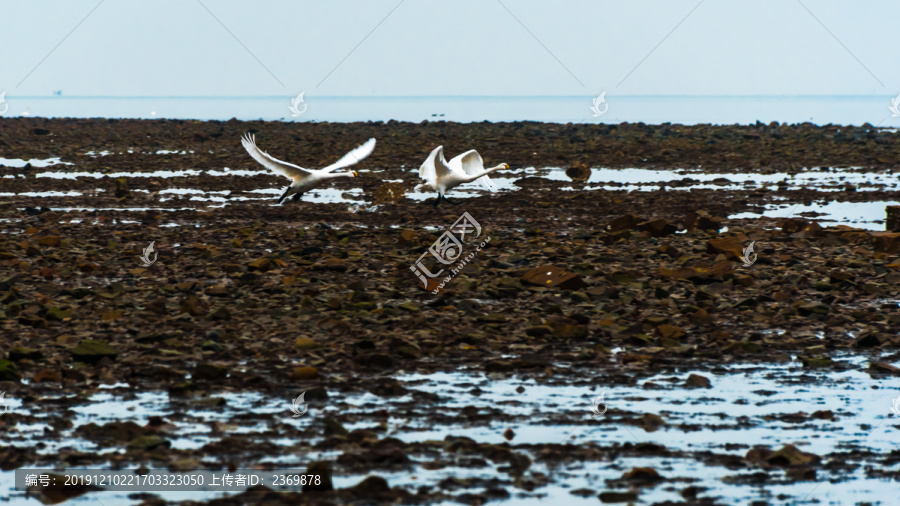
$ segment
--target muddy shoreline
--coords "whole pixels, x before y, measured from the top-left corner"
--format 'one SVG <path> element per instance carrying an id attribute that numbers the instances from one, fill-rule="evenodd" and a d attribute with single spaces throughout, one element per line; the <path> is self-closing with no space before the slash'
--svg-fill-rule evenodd
<path id="1" fill-rule="evenodd" d="M 492 160 L 494 156 L 515 167 L 534 165 L 572 165 L 579 162 L 612 168 L 643 167 L 730 169 L 734 171 L 803 170 L 810 167 L 865 167 L 878 170 L 895 168 L 900 148 L 900 140 L 893 129 L 879 129 L 870 125 L 854 126 L 799 124 L 716 125 L 576 124 L 552 124 L 532 122 L 498 123 L 405 122 L 325 123 L 288 123 L 277 121 L 213 121 L 100 119 L 1 118 L 0 125 L 0 147 L 19 158 L 61 156 L 89 151 L 122 151 L 130 146 L 145 151 L 161 149 L 195 151 L 186 161 L 196 168 L 215 168 L 227 155 L 245 157 L 238 138 L 246 131 L 257 133 L 260 143 L 277 146 L 285 159 L 302 159 L 311 166 L 324 166 L 344 146 L 376 136 L 379 145 L 366 164 L 382 167 L 416 167 L 434 146 L 441 143 L 451 152 L 475 144 Z M 216 150 L 215 156 L 205 156 L 208 148 Z M 132 162 L 126 158 L 117 163 Z"/>
<path id="2" fill-rule="evenodd" d="M 0 444 L 5 469 L 52 464 L 249 467 L 269 455 L 331 450 L 338 455 L 321 459 L 340 473 L 380 473 L 499 463 L 505 473 L 495 481 L 417 488 L 373 481 L 321 495 L 273 496 L 248 491 L 248 503 L 318 504 L 377 501 L 481 503 L 539 490 L 554 481 L 534 468 L 580 452 L 585 460 L 615 460 L 619 455 L 672 456 L 747 471 L 762 469 L 773 479 L 791 483 L 829 475 L 842 457 L 838 452 L 813 459 L 786 449 L 786 463 L 749 445 L 735 458 L 636 444 L 580 448 L 560 442 L 488 444 L 447 433 L 439 442 L 402 442 L 378 430 L 390 417 L 388 413 L 310 415 L 307 426 L 285 425 L 291 398 L 306 390 L 308 401 L 325 407 L 344 396 L 368 393 L 385 400 L 410 395 L 407 406 L 445 403 L 442 396 L 412 389 L 398 376 L 463 370 L 475 375 L 572 384 L 588 370 L 595 385 L 638 385 L 657 373 L 669 373 L 687 393 L 705 385 L 685 383 L 691 370 L 708 377 L 735 364 L 795 364 L 810 385 L 832 374 L 860 372 L 880 382 L 896 381 L 900 322 L 900 236 L 846 227 L 820 227 L 812 216 L 730 220 L 729 216 L 778 203 L 900 201 L 900 192 L 876 182 L 821 186 L 760 183 L 740 189 L 677 189 L 690 181 L 662 183 L 657 191 L 588 190 L 591 167 L 665 169 L 707 174 L 805 172 L 815 169 L 893 175 L 900 150 L 900 134 L 868 127 L 793 125 L 748 126 L 477 124 L 219 122 L 0 118 L 0 158 L 23 160 L 60 159 L 49 166 L 0 163 L 0 390 L 34 408 L 14 409 L 0 418 L 0 434 L 11 437 L 27 424 L 49 424 L 33 446 Z M 363 177 L 333 184 L 358 203 L 287 202 L 279 207 L 253 191 L 283 189 L 281 178 L 263 173 L 240 147 L 239 135 L 254 131 L 262 148 L 283 159 L 320 167 L 371 136 L 379 140 L 374 154 L 357 167 Z M 517 190 L 467 197 L 456 207 L 408 198 L 420 160 L 438 143 L 454 153 L 477 145 L 488 165 L 509 162 Z M 233 434 L 223 421 L 208 444 L 192 450 L 130 443 L 173 436 L 158 425 L 183 422 L 182 412 L 230 405 L 227 395 L 250 392 L 285 400 L 284 414 L 241 413 L 239 420 L 265 425 L 265 432 L 316 442 L 277 449 L 265 438 Z M 438 296 L 423 288 L 409 268 L 464 210 L 472 214 L 492 240 Z M 157 392 L 169 400 L 166 417 L 134 427 L 121 422 L 74 428 L 66 414 L 98 393 L 101 384 L 121 393 Z M 588 490 L 593 501 L 601 491 L 675 487 L 683 504 L 730 504 L 712 489 L 683 493 L 692 476 L 657 481 L 648 470 L 621 478 L 628 468 L 602 489 Z M 459 414 L 427 413 L 418 420 L 443 426 L 459 419 L 476 426 L 504 419 L 503 408 L 479 408 Z M 523 172 L 525 167 L 567 168 L 571 181 L 553 180 Z M 627 412 L 613 423 L 653 428 L 653 413 Z M 64 449 L 71 432 L 115 453 Z M 528 273 L 543 266 L 569 281 L 547 286 Z M 138 257 L 151 240 L 160 252 L 155 263 L 145 268 Z M 740 254 L 754 240 L 757 261 L 745 266 Z M 42 453 L 38 440 L 63 442 L 63 450 Z M 71 179 L 41 173 L 91 173 Z M 889 462 L 887 448 L 868 462 Z M 866 466 L 865 448 L 852 457 Z M 222 201 L 191 200 L 219 194 Z M 260 171 L 230 177 L 227 171 Z"/>

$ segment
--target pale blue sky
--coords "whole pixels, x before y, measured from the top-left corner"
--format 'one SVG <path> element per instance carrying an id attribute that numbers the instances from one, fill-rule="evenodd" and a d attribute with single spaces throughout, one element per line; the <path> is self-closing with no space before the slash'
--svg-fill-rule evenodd
<path id="1" fill-rule="evenodd" d="M 269 1 L 247 2 L 212 0 L 15 0 L 0 2 L 2 17 L 0 87 L 11 95 L 45 95 L 60 89 L 67 95 L 124 96 L 228 96 L 293 95 L 304 89 L 308 96 L 594 95 L 604 90 L 617 95 L 873 95 L 896 96 L 900 91 L 900 47 L 897 43 L 899 5 L 888 1 L 788 0 L 739 1 L 731 0 L 548 1 L 544 0 L 389 0 Z"/>

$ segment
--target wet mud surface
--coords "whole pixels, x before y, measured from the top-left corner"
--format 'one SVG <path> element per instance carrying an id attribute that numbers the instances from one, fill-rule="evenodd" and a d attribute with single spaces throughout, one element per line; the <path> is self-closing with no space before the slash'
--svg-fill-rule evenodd
<path id="1" fill-rule="evenodd" d="M 900 200 L 895 162 L 900 152 L 900 134 L 865 127 L 479 124 L 298 124 L 229 122 L 2 119 L 0 128 L 0 385 L 10 410 L 0 417 L 0 477 L 27 466 L 182 468 L 326 465 L 334 470 L 334 491 L 285 494 L 253 489 L 237 496 L 142 494 L 114 498 L 124 504 L 190 501 L 197 504 L 487 503 L 790 504 L 891 503 L 886 491 L 898 481 L 897 416 L 890 411 L 898 382 L 900 238 L 871 219 L 865 229 L 817 222 L 817 215 L 796 212 L 817 203 L 892 203 Z M 286 182 L 256 165 L 239 144 L 243 131 L 255 131 L 261 148 L 282 159 L 313 168 L 327 165 L 369 137 L 379 139 L 373 155 L 354 167 L 363 177 L 336 181 L 296 202 L 274 205 Z M 450 192 L 461 204 L 432 207 L 432 196 L 414 193 L 419 163 L 437 143 L 452 155 L 476 146 L 489 166 L 509 162 L 511 170 L 497 172 L 502 191 L 486 195 L 474 184 Z M 435 295 L 435 279 L 425 288 L 410 268 L 464 211 L 480 223 L 480 236 L 461 245 L 467 255 L 484 236 L 491 240 Z M 305 390 L 310 412 L 292 418 L 291 400 Z M 146 267 L 139 258 L 152 240 L 159 256 Z M 607 172 L 633 170 L 644 180 L 617 179 Z M 593 417 L 591 400 L 603 392 L 604 413 Z M 752 241 L 756 260 L 748 266 L 741 256 Z M 656 180 L 650 171 L 675 171 Z M 21 504 L 38 504 L 16 491 Z"/>

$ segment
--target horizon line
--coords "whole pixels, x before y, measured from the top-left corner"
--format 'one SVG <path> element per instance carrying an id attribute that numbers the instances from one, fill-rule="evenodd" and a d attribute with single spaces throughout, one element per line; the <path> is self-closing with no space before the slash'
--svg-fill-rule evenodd
<path id="1" fill-rule="evenodd" d="M 109 99 L 276 99 L 282 99 L 286 97 L 294 97 L 294 95 L 155 95 L 12 95 L 7 94 L 5 98 L 54 98 Z M 316 98 L 325 99 L 424 99 L 471 99 L 475 98 L 494 99 L 542 98 L 587 98 L 595 95 L 583 95 L 312 95 Z M 893 96 L 876 94 L 856 95 L 839 94 L 827 95 L 820 94 L 802 95 L 700 95 L 678 94 L 659 95 L 655 94 L 630 94 L 628 95 L 611 95 L 618 98 L 705 98 L 709 99 L 724 98 L 752 98 L 756 99 L 789 98 L 893 98 Z"/>

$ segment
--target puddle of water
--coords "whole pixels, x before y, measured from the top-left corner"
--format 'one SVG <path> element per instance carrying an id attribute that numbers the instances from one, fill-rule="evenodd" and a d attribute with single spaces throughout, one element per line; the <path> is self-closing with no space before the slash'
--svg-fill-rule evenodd
<path id="1" fill-rule="evenodd" d="M 169 178 L 193 176 L 197 176 L 204 173 L 213 176 L 244 176 L 271 175 L 271 171 L 239 170 L 232 170 L 226 167 L 221 170 L 200 170 L 194 169 L 172 170 L 161 170 L 142 172 L 127 171 L 106 173 L 96 172 L 47 171 L 36 174 L 35 178 L 68 179 L 75 179 L 81 177 L 99 179 L 107 177 L 112 178 L 148 178 L 152 177 L 165 178 Z"/>
<path id="2" fill-rule="evenodd" d="M 784 442 L 780 421 L 762 423 L 759 428 L 728 427 L 719 414 L 728 413 L 728 418 L 761 416 L 773 413 L 811 412 L 832 409 L 844 420 L 843 427 L 853 426 L 845 419 L 859 417 L 864 424 L 890 415 L 891 396 L 869 388 L 874 384 L 881 384 L 862 371 L 811 374 L 795 364 L 769 366 L 765 370 L 713 376 L 714 393 L 656 390 L 644 390 L 642 386 L 609 388 L 604 398 L 610 408 L 642 413 L 657 413 L 669 420 L 724 426 L 716 431 L 683 431 L 674 429 L 646 432 L 638 427 L 628 429 L 643 440 L 685 450 L 691 447 L 733 453 L 722 449 L 726 443 L 745 440 L 774 445 Z M 596 423 L 591 419 L 590 399 L 605 389 L 587 390 L 583 387 L 537 383 L 533 381 L 475 379 L 455 374 L 441 373 L 428 376 L 411 375 L 397 379 L 416 383 L 415 389 L 450 396 L 443 408 L 452 410 L 470 406 L 485 408 L 502 406 L 505 414 L 528 417 L 528 424 L 512 427 L 516 434 L 515 443 L 547 443 L 550 432 L 556 433 L 560 443 L 569 431 L 576 428 L 572 442 L 630 440 L 629 432 L 608 422 Z M 829 422 L 812 421 L 807 429 L 796 429 L 790 438 L 807 445 L 805 451 L 829 453 L 845 442 L 846 434 L 828 428 Z M 461 426 L 450 433 L 464 435 L 480 441 L 498 444 L 503 442 L 502 432 L 508 424 L 504 423 L 495 427 L 465 428 Z M 421 441 L 443 437 L 448 431 L 423 426 L 395 437 L 409 441 Z M 888 448 L 892 446 L 890 434 L 872 434 L 866 442 L 872 448 Z M 821 379 L 819 384 L 792 385 L 796 376 L 804 373 Z M 548 413 L 564 413 L 571 416 L 570 424 L 554 425 L 550 431 L 545 424 L 558 423 L 558 417 L 546 417 Z M 663 386 L 671 374 L 647 379 Z M 476 386 L 484 392 L 474 398 L 469 393 Z M 520 385 L 526 389 L 524 395 L 515 391 Z M 760 395 L 757 391 L 775 391 L 770 395 Z M 527 399 L 539 399 L 537 406 Z"/>
<path id="3" fill-rule="evenodd" d="M 567 191 L 594 190 L 615 191 L 655 191 L 663 184 L 687 180 L 691 180 L 688 185 L 666 186 L 671 190 L 709 189 L 735 191 L 749 188 L 781 185 L 788 189 L 815 188 L 821 191 L 841 191 L 846 184 L 858 185 L 857 191 L 900 191 L 900 173 L 869 173 L 851 172 L 847 169 L 837 169 L 830 171 L 812 171 L 794 175 L 787 173 L 761 174 L 751 173 L 706 173 L 681 169 L 677 170 L 659 170 L 632 168 L 623 169 L 593 168 L 589 179 L 579 187 L 568 186 L 561 188 Z M 514 182 L 525 177 L 537 177 L 553 181 L 572 182 L 561 167 L 527 168 L 510 171 L 501 171 L 490 177 L 500 190 L 516 191 L 520 189 Z M 481 195 L 487 193 L 478 183 L 470 183 L 453 189 L 452 197 L 457 194 L 463 198 Z M 406 193 L 409 198 L 420 201 L 435 196 L 434 192 L 413 192 Z"/>
<path id="4" fill-rule="evenodd" d="M 32 197 L 75 197 L 85 195 L 81 192 L 73 191 L 59 192 L 61 191 L 47 191 L 43 192 L 26 192 L 18 193 L 0 192 L 0 197 L 11 197 L 15 196 Z"/>
<path id="5" fill-rule="evenodd" d="M 179 170 L 175 171 L 169 170 L 158 170 L 150 172 L 116 172 L 110 173 L 88 172 L 46 171 L 36 174 L 36 178 L 67 179 L 75 179 L 81 177 L 100 179 L 105 177 L 114 178 L 126 177 L 141 178 L 155 177 L 166 178 L 190 176 L 195 176 L 200 174 L 204 171 L 198 170 Z"/>
<path id="6" fill-rule="evenodd" d="M 341 190 L 332 188 L 320 188 L 311 190 L 301 195 L 301 200 L 305 202 L 359 204 L 365 202 L 361 199 L 350 199 L 346 195 L 362 197 L 364 191 L 360 188 L 354 188 L 345 190 Z M 247 193 L 268 195 L 268 197 L 256 199 L 245 197 L 232 197 L 229 199 L 221 199 L 222 201 L 245 200 L 272 200 L 273 205 L 277 205 L 277 200 L 284 191 L 284 189 L 277 189 L 270 188 L 266 189 L 259 189 L 247 191 Z M 290 198 L 285 200 L 282 205 L 290 202 Z"/>
<path id="7" fill-rule="evenodd" d="M 72 211 L 128 211 L 143 212 L 152 210 L 155 211 L 197 211 L 197 209 L 193 207 L 171 208 L 145 207 L 110 208 L 86 207 L 51 207 L 51 211 L 65 211 L 63 212 Z M 24 210 L 24 208 L 17 208 L 20 210 Z"/>
<path id="8" fill-rule="evenodd" d="M 207 170 L 206 173 L 213 176 L 245 176 L 268 175 L 275 175 L 272 171 L 262 170 L 244 170 L 242 169 L 236 170 L 225 167 L 222 171 L 214 170 Z"/>
<path id="9" fill-rule="evenodd" d="M 808 370 L 797 364 L 729 365 L 726 372 L 695 371 L 710 378 L 713 389 L 686 390 L 680 386 L 691 371 L 654 375 L 631 385 L 605 385 L 592 381 L 591 371 L 562 370 L 552 378 L 489 377 L 468 372 L 399 375 L 397 379 L 409 389 L 440 395 L 440 401 L 426 405 L 417 403 L 412 395 L 384 399 L 367 392 L 332 397 L 328 405 L 311 404 L 306 417 L 291 418 L 290 400 L 249 393 L 221 393 L 227 407 L 197 410 L 185 407 L 183 399 L 169 399 L 165 392 L 130 392 L 122 384 L 91 396 L 85 404 L 71 407 L 73 428 L 63 431 L 63 442 L 41 438 L 49 425 L 41 422 L 11 426 L 8 445 L 31 445 L 38 438 L 46 445 L 38 453 L 51 454 L 63 445 L 84 451 L 99 451 L 94 443 L 73 437 L 74 428 L 93 422 L 99 425 L 114 420 L 145 424 L 152 415 L 172 419 L 177 428 L 171 435 L 173 448 L 199 448 L 218 439 L 209 428 L 216 421 L 235 425 L 229 432 L 251 434 L 287 448 L 301 441 L 314 445 L 319 436 L 294 438 L 286 430 L 272 431 L 266 419 L 234 420 L 243 413 L 270 414 L 280 424 L 292 426 L 299 437 L 319 416 L 361 414 L 360 422 L 345 424 L 349 430 L 376 425 L 364 416 L 385 409 L 396 414 L 387 420 L 388 436 L 411 442 L 442 440 L 448 435 L 469 437 L 480 443 L 507 443 L 502 434 L 508 427 L 516 433 L 510 444 L 529 455 L 529 444 L 612 445 L 647 442 L 663 445 L 671 451 L 743 455 L 749 448 L 733 448 L 734 443 L 764 444 L 776 449 L 789 443 L 819 456 L 858 448 L 877 454 L 833 484 L 827 480 L 836 477 L 821 467 L 818 472 L 822 481 L 812 497 L 826 504 L 848 504 L 866 500 L 878 505 L 895 486 L 889 481 L 866 477 L 865 467 L 895 449 L 900 427 L 891 422 L 892 382 L 863 372 L 865 357 L 844 355 L 832 357 L 858 367 L 843 372 Z M 702 458 L 688 457 L 623 457 L 610 461 L 577 462 L 551 468 L 537 460 L 528 473 L 546 473 L 555 482 L 530 492 L 506 486 L 513 496 L 498 504 L 596 503 L 596 493 L 610 489 L 605 480 L 617 478 L 633 467 L 654 467 L 665 477 L 689 480 L 691 485 L 709 488 L 704 494 L 732 504 L 745 504 L 779 494 L 801 498 L 816 484 L 810 481 L 769 483 L 763 488 L 747 484 L 722 482 L 720 478 L 756 473 L 705 464 Z M 443 478 L 490 478 L 506 476 L 491 465 L 479 468 L 446 467 L 441 469 L 372 473 L 385 477 L 392 486 L 436 486 Z M 641 502 L 679 501 L 677 481 L 641 490 Z M 270 457 L 281 464 L 303 464 L 311 459 L 334 458 L 335 452 L 300 453 L 290 451 Z M 470 423 L 452 415 L 463 410 L 502 410 L 505 419 Z M 647 413 L 660 414 L 668 424 L 653 432 L 624 422 Z M 778 414 L 810 413 L 830 409 L 839 418 L 835 422 L 807 417 L 792 423 L 778 418 Z M 590 412 L 591 399 L 603 391 L 608 412 L 595 419 Z M 11 397 L 8 404 L 12 412 L 30 411 L 33 416 L 42 417 L 40 410 Z M 360 482 L 366 475 L 335 475 L 335 486 L 346 487 Z M 577 488 L 592 488 L 594 495 L 584 500 L 568 493 Z M 169 500 L 188 500 L 188 495 L 173 492 Z M 19 494 L 0 485 L 16 501 L 25 499 Z M 435 412 L 448 414 L 446 422 L 430 417 Z M 646 382 L 653 382 L 659 389 L 644 389 Z M 777 479 L 782 471 L 769 471 Z"/>
<path id="10" fill-rule="evenodd" d="M 90 493 L 67 500 L 58 504 L 75 505 L 105 506 L 120 505 L 135 505 L 143 502 L 130 497 L 140 492 L 126 491 Z M 206 501 L 226 497 L 236 493 L 211 493 L 207 491 L 185 492 L 155 491 L 145 493 L 154 495 L 167 502 L 167 504 L 179 501 Z M 14 491 L 4 499 L 0 499 L 1 503 L 8 506 L 42 506 L 41 502 L 35 497 L 26 497 L 24 491 Z M 6 489 L 11 490 L 15 479 L 15 470 L 5 471 L 0 470 L 0 490 Z M 109 469 L 108 467 L 79 465 L 78 469 Z M 8 489 L 6 484 L 10 484 Z"/>
<path id="11" fill-rule="evenodd" d="M 900 205 L 900 201 L 875 201 L 873 202 L 835 202 L 813 203 L 809 206 L 801 204 L 797 205 L 793 204 L 781 205 L 773 204 L 767 205 L 762 213 L 745 212 L 729 216 L 730 219 L 758 218 L 762 217 L 773 218 L 786 218 L 788 212 L 793 217 L 809 219 L 818 223 L 824 227 L 847 225 L 868 230 L 885 231 L 884 221 L 886 217 L 886 206 Z M 821 213 L 823 216 L 802 216 L 807 212 Z"/>
<path id="12" fill-rule="evenodd" d="M 105 453 L 95 442 L 73 436 L 75 428 L 92 423 L 100 425 L 115 421 L 131 421 L 145 426 L 152 416 L 166 417 L 172 414 L 173 407 L 167 394 L 159 392 L 127 393 L 128 388 L 120 388 L 115 392 L 105 392 L 93 394 L 84 405 L 72 406 L 71 411 L 76 415 L 72 418 L 73 428 L 67 432 L 69 437 L 60 441 L 42 438 L 45 430 L 50 430 L 50 425 L 45 423 L 16 424 L 8 433 L 8 440 L 4 443 L 13 446 L 32 446 L 35 439 L 41 439 L 41 448 L 36 451 L 40 455 L 54 455 L 61 447 L 68 447 L 79 451 Z M 210 436 L 212 430 L 210 424 L 214 422 L 226 422 L 242 412 L 252 412 L 256 414 L 283 413 L 285 404 L 281 399 L 267 398 L 255 392 L 225 393 L 216 395 L 227 400 L 227 408 L 219 411 L 207 410 L 189 410 L 186 419 L 176 422 L 178 429 L 171 439 L 173 449 L 197 449 L 218 439 Z M 230 433 L 254 433 L 263 434 L 269 430 L 264 423 L 253 421 L 246 424 L 232 427 Z M 279 422 L 294 426 L 298 430 L 302 430 L 311 423 L 311 418 L 289 418 Z M 8 400 L 9 413 L 28 411 L 21 401 L 13 398 Z M 283 444 L 292 445 L 297 441 L 280 439 Z M 122 453 L 120 449 L 112 448 L 111 453 Z"/>
<path id="13" fill-rule="evenodd" d="M 451 190 L 447 195 L 451 200 L 458 198 L 468 198 L 491 194 L 477 183 L 470 183 L 470 184 L 459 186 Z M 437 196 L 437 192 L 431 191 L 422 192 L 411 190 L 405 193 L 405 197 L 420 202 Z M 519 189 L 512 183 L 517 179 L 511 179 L 491 178 L 500 191 L 515 191 Z"/>
<path id="14" fill-rule="evenodd" d="M 283 189 L 263 189 L 251 190 L 246 193 L 267 195 L 259 198 L 240 196 L 224 197 L 231 194 L 231 190 L 208 191 L 192 188 L 168 188 L 159 191 L 159 195 L 168 195 L 191 196 L 188 201 L 213 202 L 227 203 L 234 201 L 261 201 L 276 200 L 283 193 Z M 364 202 L 361 198 L 357 199 L 348 197 L 359 197 L 363 196 L 363 190 L 359 188 L 343 190 L 324 188 L 310 190 L 300 198 L 305 202 L 360 204 Z M 84 192 L 70 191 L 65 192 L 55 191 L 44 192 L 0 193 L 0 197 L 22 196 L 27 197 L 74 197 L 83 196 Z M 122 211 L 137 210 L 145 210 L 151 208 L 51 208 L 55 210 L 118 210 Z M 159 202 L 166 202 L 174 199 L 163 197 L 158 199 Z M 147 190 L 134 190 L 134 191 L 147 193 Z M 101 192 L 105 189 L 97 189 L 92 191 Z"/>
<path id="15" fill-rule="evenodd" d="M 189 227 L 200 228 L 207 225 L 204 223 L 197 222 L 191 223 L 187 222 L 183 223 L 169 222 L 171 223 L 165 223 L 158 226 L 165 228 L 185 227 Z"/>
<path id="16" fill-rule="evenodd" d="M 180 195 L 197 194 L 203 195 L 208 194 L 218 194 L 227 195 L 231 193 L 231 190 L 213 191 L 209 191 L 192 188 L 169 188 L 158 191 L 159 194 L 178 194 Z"/>
<path id="17" fill-rule="evenodd" d="M 825 186 L 838 185 L 842 187 L 846 184 L 860 185 L 883 184 L 886 190 L 900 190 L 900 174 L 850 172 L 846 169 L 838 169 L 831 171 L 809 171 L 794 175 L 787 173 L 762 174 L 754 173 L 716 173 L 706 174 L 698 171 L 676 170 L 618 169 L 594 168 L 587 183 L 612 183 L 642 186 L 657 186 L 661 183 L 691 179 L 702 183 L 724 178 L 731 182 L 711 185 L 689 185 L 690 188 L 710 188 L 735 190 L 745 188 L 750 183 L 754 186 L 769 186 L 784 182 L 788 189 L 809 188 L 818 188 L 826 192 Z M 557 173 L 558 180 L 568 180 L 563 169 L 553 168 Z M 864 191 L 868 188 L 860 188 L 859 191 Z M 563 177 L 558 176 L 560 170 Z"/>
<path id="18" fill-rule="evenodd" d="M 64 162 L 58 157 L 43 159 L 31 159 L 27 161 L 20 159 L 9 159 L 0 157 L 0 166 L 3 166 L 17 168 L 24 168 L 26 164 L 31 164 L 32 167 L 44 167 L 61 164 L 62 165 L 75 165 L 69 162 Z"/>
<path id="19" fill-rule="evenodd" d="M 163 149 L 153 152 L 153 154 L 159 155 L 174 154 L 181 155 L 192 154 L 196 152 L 193 150 L 188 151 L 184 150 L 167 150 Z M 89 151 L 84 153 L 85 155 L 90 156 L 95 158 L 113 155 L 120 155 L 125 153 L 116 153 L 106 150 L 100 151 Z M 127 153 L 131 154 L 135 152 L 133 149 L 129 149 Z"/>

